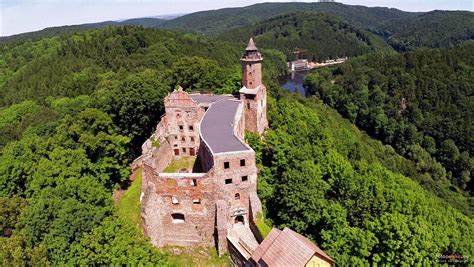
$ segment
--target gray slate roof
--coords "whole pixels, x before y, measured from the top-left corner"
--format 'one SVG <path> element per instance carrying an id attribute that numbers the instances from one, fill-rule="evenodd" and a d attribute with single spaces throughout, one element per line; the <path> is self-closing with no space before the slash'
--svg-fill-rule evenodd
<path id="1" fill-rule="evenodd" d="M 199 104 L 209 104 L 220 100 L 227 99 L 237 99 L 233 96 L 229 95 L 214 95 L 196 94 L 189 94 L 190 97 Z"/>
<path id="2" fill-rule="evenodd" d="M 234 134 L 234 120 L 240 101 L 228 99 L 222 99 L 222 100 L 214 102 L 209 108 L 202 119 L 200 129 L 202 137 L 212 150 L 213 154 L 225 152 L 242 151 L 250 150 L 247 146 L 240 141 Z"/>

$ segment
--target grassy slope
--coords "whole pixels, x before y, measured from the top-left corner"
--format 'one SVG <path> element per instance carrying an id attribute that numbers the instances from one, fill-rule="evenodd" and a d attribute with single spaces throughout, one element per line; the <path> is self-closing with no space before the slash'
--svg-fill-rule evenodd
<path id="1" fill-rule="evenodd" d="M 141 211 L 140 198 L 141 190 L 142 172 L 141 168 L 132 175 L 136 177 L 128 188 L 123 194 L 116 204 L 117 215 L 122 218 L 131 223 L 136 227 L 138 231 L 142 232 L 141 223 Z"/>

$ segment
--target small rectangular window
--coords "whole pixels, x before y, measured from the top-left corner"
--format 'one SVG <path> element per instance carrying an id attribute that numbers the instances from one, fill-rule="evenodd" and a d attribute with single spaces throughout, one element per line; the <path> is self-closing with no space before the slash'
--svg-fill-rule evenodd
<path id="1" fill-rule="evenodd" d="M 182 148 L 182 152 L 185 153 L 186 153 L 186 148 Z"/>
<path id="2" fill-rule="evenodd" d="M 183 125 L 179 125 L 179 130 L 182 131 L 183 131 L 184 128 Z"/>
<path id="3" fill-rule="evenodd" d="M 242 176 L 242 181 L 247 181 L 248 180 L 248 176 Z"/>
<path id="4" fill-rule="evenodd" d="M 245 166 L 245 159 L 241 159 L 240 162 L 240 166 Z"/>
<path id="5" fill-rule="evenodd" d="M 195 139 L 194 138 L 194 137 L 190 137 L 190 139 L 193 143 Z"/>
<path id="6" fill-rule="evenodd" d="M 193 204 L 201 204 L 201 200 L 199 199 L 193 199 Z"/>
<path id="7" fill-rule="evenodd" d="M 186 140 L 184 136 L 180 139 L 184 142 Z"/>
<path id="8" fill-rule="evenodd" d="M 224 169 L 229 169 L 230 167 L 230 166 L 229 162 L 224 162 Z"/>
<path id="9" fill-rule="evenodd" d="M 172 204 L 176 204 L 174 205 L 179 204 L 179 201 L 177 196 L 172 196 Z"/>
<path id="10" fill-rule="evenodd" d="M 250 109 L 250 103 L 247 103 L 247 108 Z"/>
<path id="11" fill-rule="evenodd" d="M 174 152 L 175 156 L 179 156 L 179 149 L 174 149 Z"/>
<path id="12" fill-rule="evenodd" d="M 225 184 L 232 184 L 232 179 L 225 179 Z"/>
<path id="13" fill-rule="evenodd" d="M 196 179 L 192 179 L 191 185 L 194 187 L 197 186 L 197 180 Z"/>
<path id="14" fill-rule="evenodd" d="M 189 126 L 189 131 L 194 131 L 194 130 L 193 126 Z"/>

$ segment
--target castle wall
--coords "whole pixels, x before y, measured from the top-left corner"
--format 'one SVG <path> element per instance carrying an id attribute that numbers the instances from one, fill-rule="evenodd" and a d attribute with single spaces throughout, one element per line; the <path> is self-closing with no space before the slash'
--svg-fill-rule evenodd
<path id="1" fill-rule="evenodd" d="M 160 243 L 164 245 L 179 245 L 183 246 L 198 245 L 204 245 L 213 246 L 214 244 L 215 204 L 215 188 L 212 179 L 209 178 L 208 174 L 197 174 L 191 173 L 181 174 L 175 173 L 171 174 L 161 173 L 155 180 L 156 187 L 155 198 L 159 199 L 160 205 L 159 211 L 161 219 L 160 223 L 156 226 L 162 229 L 163 233 L 161 237 Z"/>
<path id="2" fill-rule="evenodd" d="M 250 221 L 249 214 L 249 192 L 256 192 L 257 169 L 255 163 L 255 154 L 253 150 L 247 151 L 216 154 L 215 156 L 214 175 L 218 190 L 218 198 L 226 202 L 228 208 L 227 221 L 228 228 L 231 228 L 235 221 L 237 216 L 242 216 L 244 223 L 248 225 Z M 224 165 L 226 161 L 230 164 L 227 170 Z M 241 160 L 245 160 L 245 166 L 241 166 Z"/>
<path id="3" fill-rule="evenodd" d="M 173 149 L 173 154 L 175 157 L 186 156 L 193 156 L 197 155 L 200 143 L 199 128 L 199 124 L 201 119 L 204 114 L 204 109 L 202 108 L 192 100 L 186 92 L 178 91 L 171 94 L 165 98 L 166 126 L 169 141 Z"/>

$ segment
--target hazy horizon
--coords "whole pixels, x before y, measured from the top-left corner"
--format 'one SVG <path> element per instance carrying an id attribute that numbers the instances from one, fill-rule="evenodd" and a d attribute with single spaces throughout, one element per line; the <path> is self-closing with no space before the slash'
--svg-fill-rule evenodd
<path id="1" fill-rule="evenodd" d="M 238 0 L 211 1 L 207 0 L 186 0 L 174 2 L 165 0 L 140 0 L 136 1 L 126 0 L 104 0 L 100 1 L 86 0 L 73 0 L 69 1 L 55 0 L 0 0 L 0 37 L 41 30 L 48 27 L 93 23 L 105 21 L 118 21 L 135 18 L 153 17 L 180 14 L 187 14 L 195 12 L 230 7 L 239 7 L 270 1 Z M 375 6 L 395 8 L 406 11 L 415 12 L 422 12 L 434 10 L 473 10 L 473 2 L 469 0 L 458 0 L 454 1 L 438 0 L 433 1 L 425 0 L 412 1 L 406 0 L 395 1 L 391 0 L 348 0 L 344 1 L 336 1 L 344 4 L 374 7 Z M 314 1 L 271 1 L 269 2 L 316 2 Z"/>

